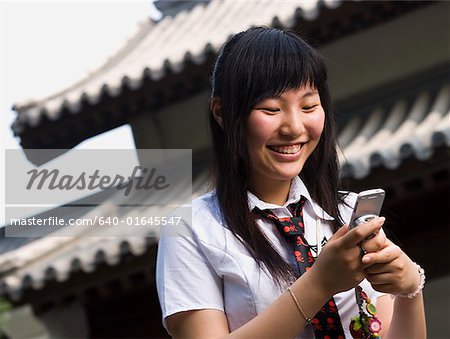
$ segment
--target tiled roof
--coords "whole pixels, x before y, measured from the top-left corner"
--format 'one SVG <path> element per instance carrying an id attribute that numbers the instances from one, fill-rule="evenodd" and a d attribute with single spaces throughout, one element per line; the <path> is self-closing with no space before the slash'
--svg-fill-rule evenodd
<path id="1" fill-rule="evenodd" d="M 168 16 L 156 23 L 149 21 L 142 22 L 137 33 L 117 54 L 102 67 L 71 87 L 46 98 L 16 104 L 14 108 L 19 114 L 12 126 L 14 132 L 19 135 L 24 125 L 38 126 L 44 114 L 51 121 L 58 119 L 64 107 L 74 114 L 80 112 L 82 100 L 86 100 L 91 104 L 97 104 L 104 92 L 113 97 L 119 96 L 125 83 L 132 89 L 139 88 L 146 77 L 156 81 L 164 77 L 167 71 L 180 73 L 188 60 L 196 64 L 202 64 L 208 52 L 217 51 L 230 35 L 255 25 L 272 25 L 276 23 L 284 27 L 292 27 L 299 17 L 313 21 L 319 14 L 321 7 L 334 8 L 340 4 L 340 0 L 276 1 L 231 1 L 213 0 L 207 5 L 201 4 L 188 11 L 182 11 L 174 17 Z"/>
<path id="2" fill-rule="evenodd" d="M 435 148 L 443 145 L 450 148 L 450 84 L 446 83 L 433 90 L 425 90 L 413 96 L 398 99 L 386 108 L 382 107 L 376 107 L 365 117 L 356 113 L 339 134 L 339 144 L 343 151 L 340 155 L 343 176 L 359 179 L 366 177 L 370 173 L 372 168 L 381 166 L 391 169 L 399 167 L 403 160 L 412 156 L 420 160 L 424 160 L 430 158 Z"/>

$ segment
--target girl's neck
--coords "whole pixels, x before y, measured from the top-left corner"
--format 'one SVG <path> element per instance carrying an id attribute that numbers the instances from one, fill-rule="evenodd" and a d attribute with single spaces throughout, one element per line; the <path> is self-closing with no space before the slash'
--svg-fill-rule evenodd
<path id="1" fill-rule="evenodd" d="M 272 180 L 267 180 L 256 184 L 250 185 L 250 191 L 254 194 L 261 200 L 265 202 L 274 204 L 282 206 L 288 199 L 289 197 L 290 188 L 292 180 L 286 181 L 277 180 L 271 181 Z"/>

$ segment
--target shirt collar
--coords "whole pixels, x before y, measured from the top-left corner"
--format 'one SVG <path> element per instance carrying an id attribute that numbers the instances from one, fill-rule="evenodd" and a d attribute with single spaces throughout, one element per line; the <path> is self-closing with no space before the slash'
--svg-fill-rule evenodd
<path id="1" fill-rule="evenodd" d="M 322 219 L 327 220 L 333 220 L 335 219 L 326 212 L 312 199 L 306 186 L 300 178 L 297 176 L 292 180 L 288 199 L 282 206 L 270 203 L 265 202 L 261 200 L 255 195 L 248 190 L 248 204 L 251 211 L 255 206 L 262 210 L 267 209 L 273 210 L 276 209 L 285 208 L 292 203 L 298 202 L 301 196 L 305 197 L 311 206 L 316 216 Z"/>

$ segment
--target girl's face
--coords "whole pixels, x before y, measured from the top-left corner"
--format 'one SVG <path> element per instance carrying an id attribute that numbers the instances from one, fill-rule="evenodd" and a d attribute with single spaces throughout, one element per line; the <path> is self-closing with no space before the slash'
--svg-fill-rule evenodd
<path id="1" fill-rule="evenodd" d="M 250 185 L 254 187 L 282 181 L 289 181 L 300 173 L 305 163 L 318 144 L 324 126 L 325 114 L 321 104 L 318 92 L 314 87 L 304 86 L 297 90 L 289 90 L 282 93 L 280 97 L 266 99 L 256 104 L 249 116 L 247 123 L 247 144 L 253 171 Z"/>

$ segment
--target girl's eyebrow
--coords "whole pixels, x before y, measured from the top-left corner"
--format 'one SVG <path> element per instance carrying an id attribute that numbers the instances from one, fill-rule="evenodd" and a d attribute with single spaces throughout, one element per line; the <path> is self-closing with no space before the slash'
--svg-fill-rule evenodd
<path id="1" fill-rule="evenodd" d="M 319 94 L 317 90 L 310 90 L 300 96 L 300 99 L 303 99 L 308 97 L 315 96 Z M 282 95 L 280 94 L 265 98 L 264 100 L 268 100 L 272 99 L 279 100 L 283 100 Z"/>
<path id="2" fill-rule="evenodd" d="M 318 91 L 316 90 L 312 90 L 310 91 L 309 91 L 302 95 L 301 98 L 303 98 L 313 96 L 318 95 Z"/>

